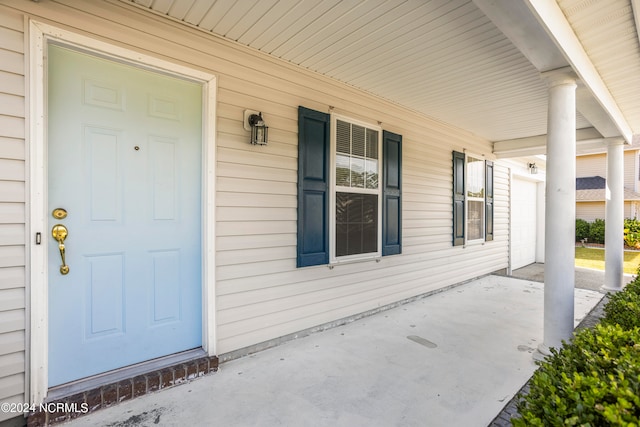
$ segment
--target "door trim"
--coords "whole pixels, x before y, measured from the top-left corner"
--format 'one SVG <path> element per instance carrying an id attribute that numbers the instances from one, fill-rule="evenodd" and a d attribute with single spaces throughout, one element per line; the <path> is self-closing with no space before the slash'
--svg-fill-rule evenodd
<path id="1" fill-rule="evenodd" d="M 202 172 L 202 283 L 203 325 L 202 347 L 208 356 L 216 355 L 215 244 L 215 168 L 217 79 L 214 75 L 133 51 L 37 21 L 29 20 L 29 66 L 28 70 L 29 128 L 27 168 L 29 172 L 29 192 L 28 247 L 27 251 L 28 263 L 29 302 L 26 316 L 30 323 L 27 329 L 27 394 L 31 403 L 38 404 L 44 401 L 48 390 L 48 259 L 47 249 L 50 234 L 47 227 L 47 133 L 46 110 L 47 96 L 45 58 L 48 43 L 52 41 L 116 61 L 130 64 L 150 70 L 197 82 L 203 85 Z M 36 233 L 41 233 L 42 244 L 36 244 Z"/>

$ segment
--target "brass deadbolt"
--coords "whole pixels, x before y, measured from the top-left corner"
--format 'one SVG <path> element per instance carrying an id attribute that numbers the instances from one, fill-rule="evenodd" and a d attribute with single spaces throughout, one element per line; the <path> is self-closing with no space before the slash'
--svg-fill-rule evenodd
<path id="1" fill-rule="evenodd" d="M 65 209 L 61 208 L 57 208 L 53 210 L 52 215 L 54 218 L 59 220 L 67 217 L 67 212 Z"/>

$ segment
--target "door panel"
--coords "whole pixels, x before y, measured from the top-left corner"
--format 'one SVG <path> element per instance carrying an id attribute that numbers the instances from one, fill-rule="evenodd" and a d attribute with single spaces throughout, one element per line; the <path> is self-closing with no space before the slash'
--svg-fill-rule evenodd
<path id="1" fill-rule="evenodd" d="M 537 219 L 536 215 L 537 209 L 537 183 L 515 178 L 513 179 L 512 204 L 512 269 L 516 269 L 534 263 L 536 259 L 537 231 Z"/>
<path id="2" fill-rule="evenodd" d="M 201 232 L 202 85 L 51 44 L 48 49 L 48 211 L 63 207 L 69 214 L 65 219 L 56 219 L 49 215 L 49 229 L 59 222 L 68 228 L 68 236 L 64 242 L 69 274 L 60 274 L 61 255 L 56 241 L 49 238 L 49 385 L 53 386 L 162 356 L 198 347 L 202 345 Z"/>

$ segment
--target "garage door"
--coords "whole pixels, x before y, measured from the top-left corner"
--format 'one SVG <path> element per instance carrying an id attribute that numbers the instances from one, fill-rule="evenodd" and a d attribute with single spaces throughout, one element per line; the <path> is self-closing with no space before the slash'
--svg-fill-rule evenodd
<path id="1" fill-rule="evenodd" d="M 536 258 L 536 231 L 537 183 L 535 182 L 519 179 L 514 177 L 513 181 L 512 202 L 512 237 L 511 248 L 512 269 L 516 269 L 530 264 L 535 262 Z"/>

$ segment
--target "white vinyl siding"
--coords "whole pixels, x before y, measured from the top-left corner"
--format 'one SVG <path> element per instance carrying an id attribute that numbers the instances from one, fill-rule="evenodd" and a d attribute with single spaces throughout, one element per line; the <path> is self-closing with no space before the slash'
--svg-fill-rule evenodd
<path id="1" fill-rule="evenodd" d="M 60 2 L 12 2 L 37 18 L 43 14 L 52 25 L 59 24 L 117 43 L 129 45 L 140 51 L 210 72 L 218 76 L 216 156 L 216 236 L 217 350 L 221 354 L 373 309 L 507 267 L 508 257 L 508 168 L 495 166 L 495 241 L 462 249 L 451 246 L 452 212 L 451 151 L 467 149 L 491 159 L 492 144 L 467 132 L 448 126 L 328 79 L 252 50 L 122 4 L 64 0 Z M 371 261 L 327 267 L 296 268 L 297 152 L 297 112 L 300 105 L 326 113 L 332 105 L 334 112 L 366 122 L 383 122 L 384 129 L 403 135 L 403 254 Z M 252 146 L 242 123 L 244 109 L 260 110 L 269 129 L 269 145 Z"/>
<path id="2" fill-rule="evenodd" d="M 624 187 L 628 189 L 633 191 L 637 191 L 637 183 L 638 179 L 636 171 L 636 164 L 638 153 L 638 151 L 634 150 L 632 151 L 625 151 L 624 156 Z"/>
<path id="3" fill-rule="evenodd" d="M 0 7 L 0 402 L 25 402 L 25 302 L 25 151 L 25 134 L 24 23 L 21 15 Z M 16 414 L 0 412 L 0 421 L 14 417 Z"/>
<path id="4" fill-rule="evenodd" d="M 602 153 L 603 154 L 585 155 L 576 157 L 576 178 L 596 176 L 606 177 L 606 154 Z"/>
<path id="5" fill-rule="evenodd" d="M 576 204 L 576 219 L 582 219 L 588 222 L 592 222 L 596 219 L 604 219 L 605 213 L 605 202 L 581 202 Z"/>
<path id="6" fill-rule="evenodd" d="M 605 219 L 605 201 L 601 202 L 580 202 L 576 204 L 576 218 L 585 220 L 592 223 L 596 219 Z M 632 204 L 636 202 L 624 202 L 624 218 L 633 218 L 634 216 Z"/>
<path id="7" fill-rule="evenodd" d="M 605 152 L 598 154 L 577 156 L 576 161 L 576 178 L 585 177 L 600 176 L 606 179 L 606 173 L 607 161 Z M 636 175 L 636 166 L 638 150 L 629 150 L 624 152 L 624 187 L 635 192 L 638 179 Z"/>

